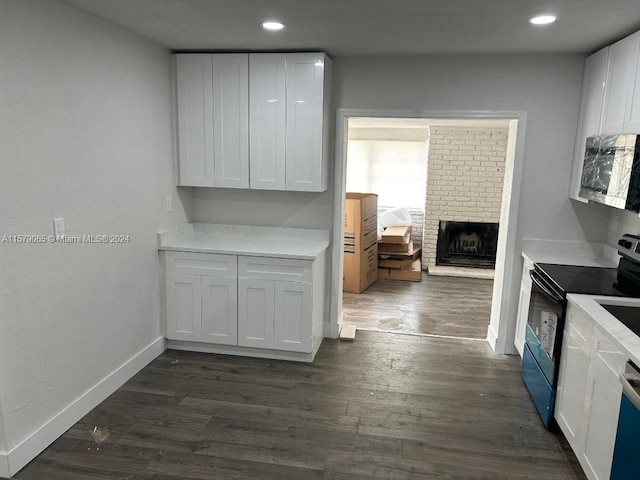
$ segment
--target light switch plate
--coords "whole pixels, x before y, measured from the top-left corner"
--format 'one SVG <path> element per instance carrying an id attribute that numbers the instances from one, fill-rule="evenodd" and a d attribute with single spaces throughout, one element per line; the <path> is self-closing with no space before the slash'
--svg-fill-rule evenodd
<path id="1" fill-rule="evenodd" d="M 65 235 L 65 227 L 64 220 L 63 216 L 58 218 L 54 218 L 53 220 L 54 228 L 54 235 L 57 237 L 64 237 Z"/>
<path id="2" fill-rule="evenodd" d="M 171 197 L 170 195 L 166 197 L 166 212 L 172 212 L 172 195 Z"/>

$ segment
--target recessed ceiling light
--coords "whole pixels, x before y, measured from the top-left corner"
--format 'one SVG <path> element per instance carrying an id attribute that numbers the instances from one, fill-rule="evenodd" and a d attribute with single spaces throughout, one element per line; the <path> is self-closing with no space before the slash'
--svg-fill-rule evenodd
<path id="1" fill-rule="evenodd" d="M 550 24 L 556 21 L 557 17 L 553 15 L 542 15 L 534 17 L 533 17 L 529 19 L 529 22 L 535 25 L 545 25 Z"/>
<path id="2" fill-rule="evenodd" d="M 276 31 L 280 30 L 284 28 L 284 26 L 281 22 L 273 21 L 266 21 L 261 24 L 264 29 L 272 31 Z"/>

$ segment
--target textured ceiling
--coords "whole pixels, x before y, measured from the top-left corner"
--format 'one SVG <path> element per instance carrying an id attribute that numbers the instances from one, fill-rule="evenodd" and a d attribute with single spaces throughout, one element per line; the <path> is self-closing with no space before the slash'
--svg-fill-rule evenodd
<path id="1" fill-rule="evenodd" d="M 66 4 L 87 12 L 176 50 L 322 50 L 334 55 L 364 54 L 500 53 L 541 52 L 585 53 L 593 51 L 640 28 L 640 0 L 62 0 Z M 535 28 L 527 22 L 528 17 L 542 13 L 554 13 L 560 18 L 554 25 Z M 275 18 L 286 24 L 286 28 L 279 33 L 261 31 L 260 22 Z"/>

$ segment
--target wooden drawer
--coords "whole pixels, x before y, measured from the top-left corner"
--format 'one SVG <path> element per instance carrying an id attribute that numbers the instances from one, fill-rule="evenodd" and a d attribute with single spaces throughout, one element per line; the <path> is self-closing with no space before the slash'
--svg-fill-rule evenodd
<path id="1" fill-rule="evenodd" d="M 239 278 L 259 279 L 305 283 L 312 283 L 312 268 L 313 262 L 308 260 L 284 259 L 261 257 L 256 257 L 240 256 L 238 259 L 238 274 Z"/>
<path id="2" fill-rule="evenodd" d="M 177 272 L 175 273 L 215 276 L 230 278 L 236 278 L 238 270 L 237 265 L 237 256 L 233 255 L 181 252 L 166 251 L 165 254 L 165 269 L 167 273 Z"/>

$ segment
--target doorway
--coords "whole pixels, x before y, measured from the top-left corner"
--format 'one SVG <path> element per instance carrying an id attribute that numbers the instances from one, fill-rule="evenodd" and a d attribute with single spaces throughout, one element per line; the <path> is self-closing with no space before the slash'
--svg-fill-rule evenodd
<path id="1" fill-rule="evenodd" d="M 406 310 L 416 313 L 415 319 L 420 317 L 420 308 L 411 300 L 425 295 L 419 291 L 417 285 L 425 288 L 431 283 L 430 289 L 438 297 L 446 297 L 446 292 L 476 292 L 483 298 L 485 312 L 480 314 L 484 319 L 484 324 L 472 334 L 451 330 L 452 336 L 466 337 L 471 336 L 488 340 L 495 351 L 505 353 L 510 326 L 500 320 L 501 316 L 505 316 L 504 298 L 511 294 L 512 288 L 513 253 L 515 249 L 506 247 L 514 243 L 515 216 L 517 197 L 513 192 L 518 190 L 520 178 L 521 149 L 516 146 L 522 143 L 525 114 L 521 112 L 421 112 L 339 110 L 338 115 L 336 150 L 337 156 L 334 191 L 334 224 L 332 314 L 336 321 L 336 335 L 343 318 L 342 270 L 342 221 L 344 213 L 344 198 L 347 182 L 347 153 L 349 146 L 349 123 L 358 124 L 375 121 L 380 118 L 392 119 L 397 122 L 418 121 L 422 122 L 429 121 L 443 125 L 459 122 L 481 121 L 496 122 L 508 127 L 510 141 L 507 147 L 509 160 L 504 172 L 506 181 L 503 189 L 498 250 L 495 261 L 496 267 L 493 285 L 471 285 L 476 279 L 457 279 L 425 275 L 423 282 L 402 289 L 407 293 Z M 450 336 L 437 325 L 423 326 L 411 321 L 401 329 L 430 328 L 434 335 Z M 454 305 L 473 304 L 472 298 L 456 298 L 452 293 L 448 307 L 443 304 L 439 310 L 455 310 Z M 365 304 L 374 310 L 382 308 L 381 304 L 361 296 L 361 304 Z M 397 294 L 390 302 L 396 310 L 396 318 L 404 313 L 399 310 L 400 301 Z M 392 325 L 382 326 L 383 322 L 376 328 L 382 330 L 395 330 Z M 350 297 L 346 299 L 348 305 L 359 302 Z M 392 288 L 388 285 L 380 288 L 387 292 Z M 443 317 L 435 310 L 431 317 Z M 423 319 L 429 316 L 423 313 Z M 479 313 L 471 311 L 473 315 Z"/>

